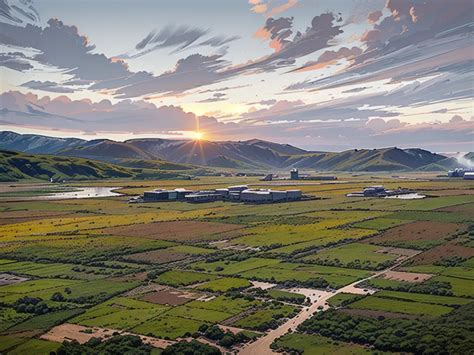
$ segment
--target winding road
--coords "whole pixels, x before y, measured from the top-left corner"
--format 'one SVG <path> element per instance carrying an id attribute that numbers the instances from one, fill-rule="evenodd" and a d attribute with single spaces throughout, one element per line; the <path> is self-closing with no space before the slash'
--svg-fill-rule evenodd
<path id="1" fill-rule="evenodd" d="M 371 294 L 370 290 L 365 291 L 359 288 L 356 288 L 355 285 L 379 276 L 399 266 L 402 262 L 416 255 L 413 255 L 405 258 L 401 258 L 392 266 L 382 271 L 377 272 L 366 278 L 357 281 L 343 287 L 333 292 L 321 291 L 314 290 L 320 295 L 309 307 L 303 308 L 296 316 L 290 319 L 276 329 L 270 331 L 265 335 L 257 339 L 256 341 L 246 345 L 238 351 L 238 354 L 245 355 L 260 355 L 277 354 L 269 346 L 278 338 L 288 333 L 290 329 L 295 330 L 298 326 L 317 312 L 319 307 L 322 306 L 325 311 L 329 307 L 324 305 L 328 299 L 337 294 L 342 293 Z"/>

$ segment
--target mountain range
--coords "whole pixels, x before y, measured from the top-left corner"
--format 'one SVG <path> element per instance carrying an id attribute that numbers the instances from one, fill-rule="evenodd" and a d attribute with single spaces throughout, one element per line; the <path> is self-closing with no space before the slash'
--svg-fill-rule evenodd
<path id="1" fill-rule="evenodd" d="M 74 138 L 60 138 L 29 134 L 20 134 L 3 130 L 0 134 L 0 149 L 36 154 L 47 154 L 97 160 L 115 164 L 122 167 L 153 169 L 180 170 L 188 164 L 218 168 L 269 170 L 284 170 L 295 168 L 328 171 L 405 171 L 410 170 L 441 171 L 461 166 L 457 159 L 417 148 L 403 149 L 394 147 L 378 149 L 354 149 L 341 152 L 328 152 L 308 151 L 286 144 L 275 143 L 256 139 L 244 141 L 223 141 L 219 142 L 209 141 L 174 140 L 153 138 L 133 139 L 122 142 L 107 139 L 85 140 Z M 467 153 L 462 160 L 472 161 L 473 153 Z"/>

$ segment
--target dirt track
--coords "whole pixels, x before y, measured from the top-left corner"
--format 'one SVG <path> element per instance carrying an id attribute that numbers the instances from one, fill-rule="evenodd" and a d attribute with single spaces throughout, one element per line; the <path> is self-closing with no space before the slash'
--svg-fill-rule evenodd
<path id="1" fill-rule="evenodd" d="M 242 355 L 260 355 L 277 354 L 269 346 L 278 338 L 286 334 L 290 329 L 294 330 L 298 326 L 317 312 L 319 307 L 322 306 L 324 311 L 329 307 L 325 305 L 329 298 L 339 293 L 371 294 L 373 291 L 369 290 L 365 291 L 355 287 L 356 284 L 379 276 L 392 270 L 400 265 L 402 261 L 400 261 L 392 266 L 382 271 L 380 271 L 364 279 L 356 281 L 333 292 L 319 291 L 319 297 L 308 307 L 303 308 L 294 318 L 290 319 L 279 327 L 270 331 L 264 336 L 259 338 L 254 342 L 243 347 L 238 353 Z M 411 257 L 403 258 L 404 261 Z"/>

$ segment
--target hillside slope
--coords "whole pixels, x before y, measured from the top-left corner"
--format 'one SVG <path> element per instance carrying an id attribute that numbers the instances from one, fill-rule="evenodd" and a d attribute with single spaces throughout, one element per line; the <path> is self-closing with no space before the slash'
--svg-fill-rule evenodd
<path id="1" fill-rule="evenodd" d="M 85 180 L 111 178 L 133 178 L 138 179 L 151 178 L 155 179 L 166 178 L 189 178 L 187 176 L 178 171 L 154 169 L 149 169 L 129 168 L 102 162 L 80 158 L 33 154 L 29 154 L 0 150 L 0 181 L 15 181 L 27 179 L 33 179 L 48 180 L 51 178 L 57 179 L 80 180 Z"/>
<path id="2" fill-rule="evenodd" d="M 131 168 L 183 170 L 192 165 L 248 170 L 257 169 L 263 170 L 274 169 L 284 170 L 294 168 L 333 171 L 401 171 L 412 170 L 439 171 L 462 166 L 456 159 L 447 157 L 421 149 L 401 149 L 396 147 L 377 149 L 356 149 L 339 152 L 311 152 L 286 144 L 275 143 L 256 139 L 236 142 L 228 141 L 213 142 L 209 141 L 174 140 L 154 138 L 134 139 L 121 142 L 105 139 L 88 141 L 72 138 L 66 139 L 31 135 L 22 135 L 11 132 L 0 132 L 0 149 L 16 150 L 30 152 L 45 153 L 99 160 Z M 471 158 L 468 152 L 466 159 Z"/>

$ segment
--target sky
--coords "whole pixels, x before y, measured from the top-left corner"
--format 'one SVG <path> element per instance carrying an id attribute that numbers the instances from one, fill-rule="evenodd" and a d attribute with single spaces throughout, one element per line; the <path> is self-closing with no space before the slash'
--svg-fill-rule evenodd
<path id="1" fill-rule="evenodd" d="M 294 145 L 314 151 L 340 151 L 357 148 L 418 147 L 438 152 L 474 152 L 474 123 L 473 102 L 474 80 L 473 5 L 470 0 L 115 0 L 0 0 L 0 130 L 89 139 L 107 138 L 117 140 L 145 137 L 242 141 L 255 138 Z"/>

